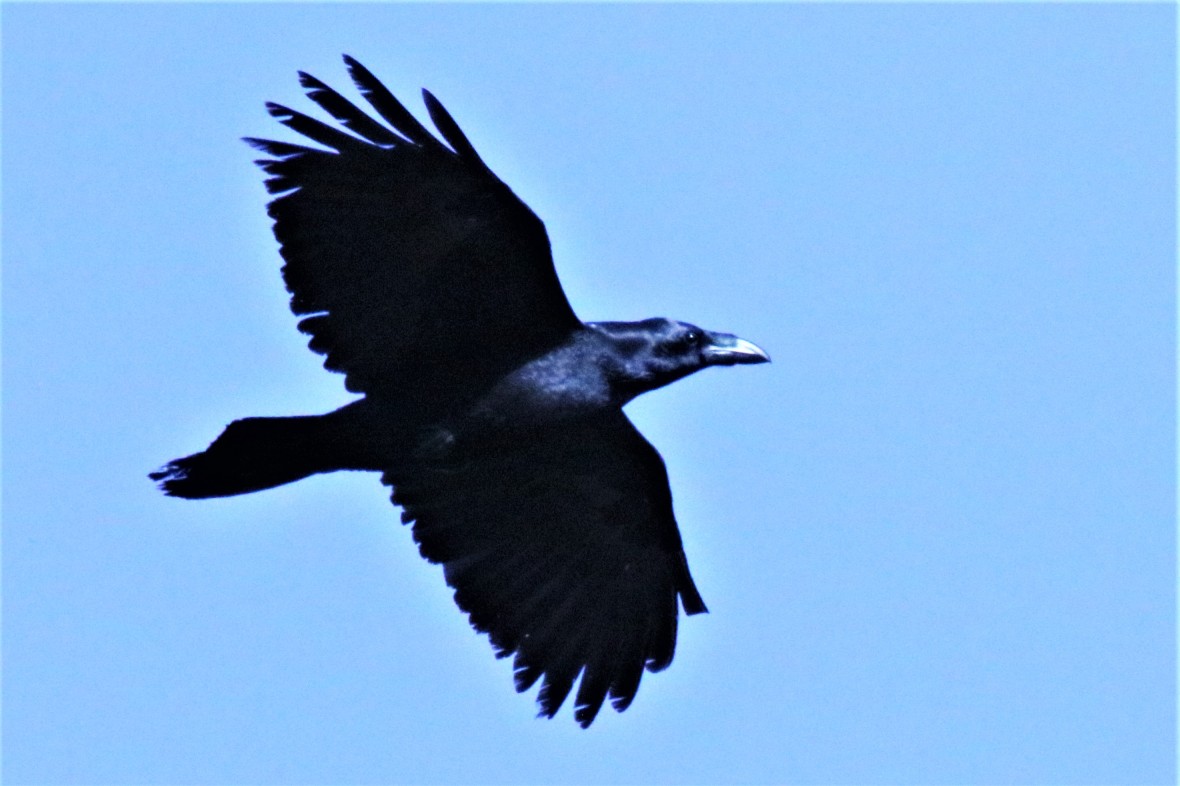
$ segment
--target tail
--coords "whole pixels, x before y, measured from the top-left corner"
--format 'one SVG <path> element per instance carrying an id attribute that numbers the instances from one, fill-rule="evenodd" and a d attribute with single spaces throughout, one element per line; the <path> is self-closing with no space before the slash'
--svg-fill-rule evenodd
<path id="1" fill-rule="evenodd" d="M 253 492 L 289 483 L 316 473 L 348 468 L 349 461 L 341 461 L 340 434 L 334 432 L 324 416 L 246 418 L 232 422 L 205 451 L 172 461 L 149 475 L 167 495 L 192 499 L 229 496 Z"/>

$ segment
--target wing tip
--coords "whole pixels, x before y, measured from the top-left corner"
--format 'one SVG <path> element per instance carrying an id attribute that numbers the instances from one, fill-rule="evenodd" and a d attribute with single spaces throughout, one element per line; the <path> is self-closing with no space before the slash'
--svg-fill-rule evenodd
<path id="1" fill-rule="evenodd" d="M 300 86 L 308 90 L 314 90 L 323 89 L 327 87 L 323 82 L 307 72 L 300 70 L 296 72 Z"/>

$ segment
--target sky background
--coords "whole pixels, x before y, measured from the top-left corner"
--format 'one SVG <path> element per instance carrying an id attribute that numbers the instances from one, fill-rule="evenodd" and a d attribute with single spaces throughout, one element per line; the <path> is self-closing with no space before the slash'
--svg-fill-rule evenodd
<path id="1" fill-rule="evenodd" d="M 383 6 L 379 5 L 3 5 L 3 778 L 9 784 L 599 783 L 990 784 L 1169 783 L 1175 780 L 1176 9 L 1169 5 Z M 445 103 L 494 170 L 546 221 L 564 288 L 583 319 L 678 318 L 752 339 L 773 354 L 773 365 L 708 371 L 636 401 L 627 411 L 666 458 L 689 562 L 712 613 L 683 622 L 674 665 L 645 679 L 633 708 L 578 730 L 568 709 L 546 722 L 454 606 L 438 568 L 421 561 L 376 475 L 338 473 L 255 495 L 196 503 L 162 497 L 145 475 L 170 458 L 199 451 L 235 417 L 325 412 L 349 400 L 340 377 L 323 371 L 288 314 L 260 178 L 241 135 L 293 137 L 264 113 L 266 99 L 304 110 L 296 69 L 347 89 L 341 52 L 354 54 L 424 119 L 417 88 L 427 86 Z"/>

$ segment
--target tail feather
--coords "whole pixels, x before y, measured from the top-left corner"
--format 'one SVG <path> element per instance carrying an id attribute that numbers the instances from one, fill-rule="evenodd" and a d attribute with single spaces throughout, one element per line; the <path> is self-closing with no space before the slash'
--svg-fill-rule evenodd
<path id="1" fill-rule="evenodd" d="M 167 495 L 192 499 L 238 495 L 286 484 L 316 473 L 344 468 L 336 463 L 338 451 L 333 449 L 332 436 L 319 416 L 297 417 L 249 418 L 233 421 L 205 451 L 175 460 L 149 475 Z"/>

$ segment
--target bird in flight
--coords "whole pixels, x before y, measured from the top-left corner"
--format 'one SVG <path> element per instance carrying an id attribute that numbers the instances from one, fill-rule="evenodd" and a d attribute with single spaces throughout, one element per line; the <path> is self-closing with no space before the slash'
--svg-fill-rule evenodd
<path id="1" fill-rule="evenodd" d="M 306 72 L 299 75 L 308 97 L 346 130 L 270 102 L 268 113 L 318 146 L 250 138 L 244 140 L 269 157 L 257 162 L 269 177 L 265 182 L 292 310 L 327 369 L 345 374 L 345 387 L 364 396 L 327 414 L 293 417 L 251 417 L 234 421 L 202 452 L 172 461 L 149 476 L 170 496 L 194 499 L 246 494 L 337 469 L 379 471 L 425 559 L 440 564 L 457 603 L 477 631 L 487 634 L 498 657 L 514 656 L 515 689 L 522 693 L 541 680 L 537 701 L 542 716 L 553 717 L 579 679 L 573 716 L 583 728 L 590 725 L 606 700 L 621 713 L 636 696 L 643 671 L 660 672 L 673 658 L 680 605 L 688 616 L 707 611 L 690 574 L 676 522 L 664 461 L 621 410 L 631 399 L 707 367 L 768 362 L 768 354 L 748 340 L 660 317 L 636 322 L 581 322 L 559 285 L 543 222 L 490 170 L 441 103 L 424 89 L 424 101 L 438 137 L 417 120 L 369 70 L 347 55 L 344 60 L 356 87 L 384 124 Z"/>

